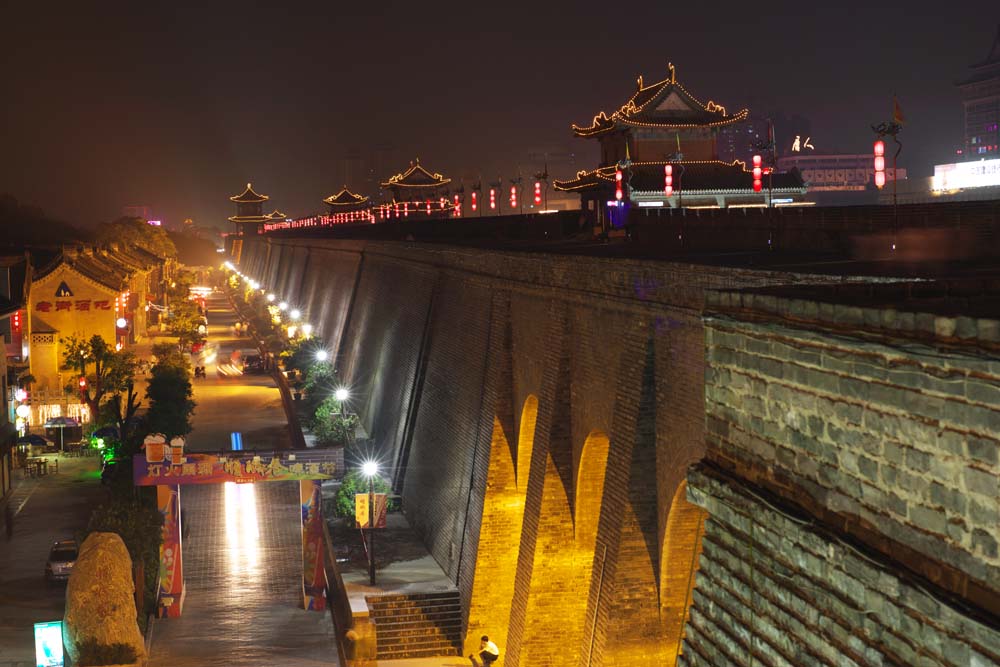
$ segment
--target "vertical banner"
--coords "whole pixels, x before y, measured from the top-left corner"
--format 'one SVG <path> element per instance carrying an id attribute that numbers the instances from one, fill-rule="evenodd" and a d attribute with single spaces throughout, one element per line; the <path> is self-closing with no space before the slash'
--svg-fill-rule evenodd
<path id="1" fill-rule="evenodd" d="M 301 480 L 300 484 L 303 560 L 303 594 L 304 608 L 308 610 L 323 611 L 326 607 L 326 582 L 323 557 L 324 548 L 321 485 L 321 480 Z"/>
<path id="2" fill-rule="evenodd" d="M 369 527 L 369 493 L 356 493 L 355 498 L 356 522 L 356 528 L 364 529 Z M 375 507 L 374 528 L 386 528 L 387 499 L 387 494 L 383 493 L 374 493 Z"/>
<path id="3" fill-rule="evenodd" d="M 157 617 L 180 617 L 185 593 L 183 575 L 180 499 L 179 485 L 157 485 L 157 506 L 164 518 L 162 533 L 163 538 L 160 550 L 160 580 L 159 601 Z"/>

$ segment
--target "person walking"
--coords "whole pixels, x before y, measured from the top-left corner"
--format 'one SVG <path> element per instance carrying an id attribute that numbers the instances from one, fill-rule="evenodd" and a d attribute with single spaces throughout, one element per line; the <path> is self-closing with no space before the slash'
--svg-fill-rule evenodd
<path id="1" fill-rule="evenodd" d="M 481 637 L 479 656 L 478 662 L 475 655 L 470 655 L 469 657 L 475 667 L 479 667 L 480 663 L 484 667 L 490 667 L 499 659 L 499 649 L 497 645 L 489 639 L 486 634 Z"/>

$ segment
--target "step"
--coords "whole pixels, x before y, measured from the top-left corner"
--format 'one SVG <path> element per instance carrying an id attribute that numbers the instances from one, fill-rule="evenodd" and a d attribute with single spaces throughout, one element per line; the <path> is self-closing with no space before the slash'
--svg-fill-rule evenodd
<path id="1" fill-rule="evenodd" d="M 415 618 L 407 619 L 375 619 L 375 624 L 380 632 L 384 629 L 389 630 L 396 629 L 439 628 L 443 627 L 460 626 L 462 620 L 460 616 L 456 615 L 451 615 L 446 617 L 437 619 L 419 619 Z"/>
<path id="2" fill-rule="evenodd" d="M 375 605 L 392 602 L 407 602 L 427 600 L 452 599 L 459 600 L 459 593 L 456 591 L 442 591 L 442 592 L 399 594 L 372 595 L 366 596 L 366 602 L 370 605 Z"/>
<path id="3" fill-rule="evenodd" d="M 393 608 L 389 609 L 383 608 L 371 610 L 371 616 L 378 618 L 405 618 L 414 617 L 433 618 L 451 615 L 461 616 L 461 606 L 457 604 L 452 605 L 438 605 L 426 607 L 413 607 Z"/>
<path id="4" fill-rule="evenodd" d="M 377 627 L 377 636 L 379 641 L 388 641 L 396 639 L 437 638 L 442 638 L 450 640 L 454 639 L 460 636 L 461 632 L 461 623 L 457 623 L 442 627 L 389 628 Z"/>
<path id="5" fill-rule="evenodd" d="M 422 657 L 447 656 L 456 656 L 460 653 L 454 644 L 446 643 L 424 643 L 426 644 L 403 646 L 396 646 L 384 648 L 380 646 L 377 652 L 377 659 L 392 659 Z"/>

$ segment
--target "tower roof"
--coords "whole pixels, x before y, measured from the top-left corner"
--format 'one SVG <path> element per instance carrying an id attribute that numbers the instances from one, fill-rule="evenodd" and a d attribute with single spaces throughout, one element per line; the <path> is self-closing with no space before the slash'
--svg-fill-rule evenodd
<path id="1" fill-rule="evenodd" d="M 432 173 L 419 164 L 419 157 L 405 172 L 394 175 L 388 181 L 380 183 L 381 187 L 386 188 L 396 187 L 419 188 L 437 188 L 451 182 L 451 178 L 446 178 L 438 173 Z"/>
<path id="2" fill-rule="evenodd" d="M 252 184 L 248 182 L 245 191 L 239 195 L 230 197 L 231 201 L 239 203 L 256 203 L 265 201 L 270 198 L 266 195 L 257 194 L 252 188 Z"/>
<path id="3" fill-rule="evenodd" d="M 979 63 L 972 65 L 972 67 L 978 67 L 1000 63 L 1000 25 L 998 25 L 995 37 L 990 51 L 986 59 Z"/>
<path id="4" fill-rule="evenodd" d="M 341 191 L 324 199 L 324 203 L 334 207 L 341 206 L 356 206 L 368 202 L 369 198 L 361 195 L 350 192 L 345 184 Z"/>
<path id="5" fill-rule="evenodd" d="M 272 221 L 282 221 L 287 218 L 286 214 L 276 209 L 273 212 L 265 216 L 264 216 L 267 220 Z"/>
<path id="6" fill-rule="evenodd" d="M 686 192 L 697 191 L 752 191 L 753 181 L 752 172 L 747 170 L 744 163 L 737 161 L 730 163 L 713 160 L 709 161 L 671 162 L 676 167 L 684 166 L 683 171 L 677 169 L 674 174 L 678 189 Z M 563 181 L 557 180 L 553 183 L 556 190 L 576 192 L 612 188 L 615 182 L 616 166 L 608 166 L 589 171 L 579 171 L 575 179 Z M 662 191 L 664 186 L 664 162 L 648 162 L 644 163 L 633 163 L 629 169 L 629 185 L 635 191 L 647 192 Z M 798 188 L 804 186 L 799 172 L 773 173 L 773 185 L 775 189 Z"/>
<path id="7" fill-rule="evenodd" d="M 703 104 L 676 81 L 674 66 L 669 64 L 669 78 L 644 87 L 642 77 L 638 78 L 637 90 L 620 108 L 609 115 L 603 111 L 597 114 L 589 126 L 572 125 L 575 136 L 584 137 L 597 136 L 616 129 L 629 128 L 677 129 L 721 126 L 745 120 L 749 110 L 743 109 L 733 114 L 728 114 L 726 108 L 710 100 Z"/>

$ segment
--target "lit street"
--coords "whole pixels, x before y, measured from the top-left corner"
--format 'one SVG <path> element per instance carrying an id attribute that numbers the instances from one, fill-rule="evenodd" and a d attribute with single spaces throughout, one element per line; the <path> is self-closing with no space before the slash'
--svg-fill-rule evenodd
<path id="1" fill-rule="evenodd" d="M 194 485 L 181 487 L 181 508 L 188 532 L 183 541 L 184 567 L 187 594 L 181 618 L 157 619 L 153 628 L 150 665 L 163 667 L 217 664 L 262 665 L 332 665 L 338 662 L 333 628 L 329 613 L 302 610 L 302 561 L 298 483 L 278 482 L 257 484 Z M 213 363 L 207 369 L 208 378 L 193 380 L 197 405 L 188 442 L 192 451 L 229 449 L 229 432 L 242 429 L 245 449 L 273 447 L 287 438 L 280 396 L 269 375 L 218 374 Z M 232 349 L 253 347 L 249 340 L 229 341 L 234 315 L 223 299 L 209 299 L 209 343 L 221 342 L 220 360 Z"/>

